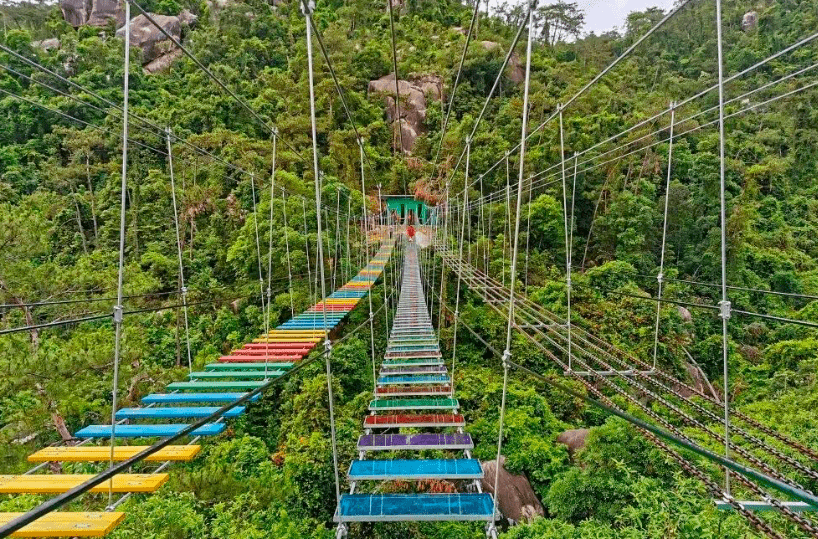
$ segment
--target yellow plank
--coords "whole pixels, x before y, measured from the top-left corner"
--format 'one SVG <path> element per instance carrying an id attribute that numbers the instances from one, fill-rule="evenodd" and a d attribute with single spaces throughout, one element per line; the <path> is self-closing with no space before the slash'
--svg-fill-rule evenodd
<path id="1" fill-rule="evenodd" d="M 290 330 L 273 330 L 266 335 L 273 336 L 279 335 L 282 336 L 305 335 L 323 334 L 323 330 L 294 329 Z"/>
<path id="2" fill-rule="evenodd" d="M 18 531 L 11 534 L 10 537 L 28 538 L 33 537 L 102 537 L 111 532 L 125 517 L 125 513 L 121 512 L 52 512 L 42 517 Z M 0 525 L 6 524 L 25 513 L 0 513 Z"/>
<path id="3" fill-rule="evenodd" d="M 110 447 L 88 447 L 82 446 L 80 447 L 55 447 L 42 449 L 33 454 L 28 456 L 28 461 L 33 463 L 57 461 L 62 462 L 89 462 L 108 461 L 110 457 Z M 144 459 L 146 461 L 191 461 L 199 452 L 202 446 L 196 445 L 187 446 L 168 446 Z M 115 461 L 124 461 L 147 449 L 150 446 L 117 446 L 113 457 Z"/>
<path id="4" fill-rule="evenodd" d="M 290 338 L 283 338 L 277 337 L 268 339 L 262 338 L 254 339 L 253 342 L 256 343 L 263 343 L 270 342 L 268 343 L 285 342 L 311 342 L 316 343 L 321 341 L 323 339 L 317 338 L 308 338 L 304 337 Z"/>
<path id="5" fill-rule="evenodd" d="M 310 333 L 293 333 L 291 334 L 277 333 L 262 335 L 258 338 L 270 338 L 288 340 L 291 342 L 299 340 L 304 339 L 318 338 L 323 336 L 325 332 L 321 331 L 322 332 Z"/>
<path id="6" fill-rule="evenodd" d="M 0 494 L 12 494 L 27 493 L 44 494 L 63 493 L 89 480 L 95 476 L 91 474 L 65 474 L 61 475 L 0 475 Z M 113 477 L 113 491 L 118 493 L 135 492 L 155 492 L 170 478 L 168 473 L 160 474 L 121 474 Z M 110 481 L 106 481 L 94 487 L 89 491 L 99 493 L 108 492 Z"/>

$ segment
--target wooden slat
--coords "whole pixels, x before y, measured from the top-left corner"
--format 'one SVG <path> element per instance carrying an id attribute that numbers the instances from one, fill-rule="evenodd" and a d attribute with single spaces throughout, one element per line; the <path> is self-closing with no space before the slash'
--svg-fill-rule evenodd
<path id="1" fill-rule="evenodd" d="M 121 512 L 52 512 L 42 517 L 18 531 L 11 534 L 10 537 L 19 538 L 44 537 L 102 537 L 111 532 L 125 517 L 125 513 Z M 25 513 L 0 513 L 0 525 L 4 525 Z"/>
<path id="2" fill-rule="evenodd" d="M 65 492 L 89 480 L 95 476 L 91 474 L 65 474 L 61 475 L 0 475 L 0 494 L 18 494 L 22 493 L 53 494 Z M 169 474 L 165 473 L 158 474 L 121 474 L 113 477 L 113 491 L 118 493 L 135 492 L 156 492 L 169 478 Z M 110 482 L 107 481 L 92 488 L 90 492 L 99 493 L 108 492 Z"/>
<path id="3" fill-rule="evenodd" d="M 91 462 L 108 461 L 110 457 L 110 447 L 80 446 L 78 447 L 55 447 L 42 449 L 29 456 L 27 460 L 32 463 L 57 461 L 62 462 Z M 144 459 L 146 461 L 156 461 L 160 462 L 171 461 L 190 461 L 200 452 L 201 446 L 197 445 L 174 445 L 166 447 Z M 124 461 L 147 449 L 149 446 L 139 445 L 141 446 L 121 446 L 115 447 L 114 456 L 114 461 Z"/>

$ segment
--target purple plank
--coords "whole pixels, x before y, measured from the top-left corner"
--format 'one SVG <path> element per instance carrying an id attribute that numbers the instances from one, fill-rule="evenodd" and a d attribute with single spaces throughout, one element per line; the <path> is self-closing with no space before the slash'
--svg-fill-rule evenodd
<path id="1" fill-rule="evenodd" d="M 473 449 L 473 442 L 469 434 L 463 433 L 421 433 L 419 434 L 385 434 L 365 435 L 360 437 L 358 443 L 358 450 L 376 450 L 383 449 L 388 450 L 411 449 Z"/>

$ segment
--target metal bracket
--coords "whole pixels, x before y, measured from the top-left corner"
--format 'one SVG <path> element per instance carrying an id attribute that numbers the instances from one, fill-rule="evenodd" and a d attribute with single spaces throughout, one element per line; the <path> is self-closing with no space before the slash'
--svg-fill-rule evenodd
<path id="1" fill-rule="evenodd" d="M 123 309 L 122 305 L 117 305 L 113 307 L 113 319 L 114 323 L 119 324 L 121 324 L 123 320 Z"/>
<path id="2" fill-rule="evenodd" d="M 664 282 L 664 276 L 662 272 L 661 272 L 657 274 L 657 281 L 660 285 L 661 284 Z"/>
<path id="3" fill-rule="evenodd" d="M 336 535 L 336 539 L 344 539 L 346 538 L 348 534 L 348 529 L 345 523 L 339 523 L 337 527 L 335 537 Z"/>
<path id="4" fill-rule="evenodd" d="M 324 349 L 327 354 L 330 354 L 332 349 L 332 343 L 331 341 L 328 337 L 324 342 Z"/>
<path id="5" fill-rule="evenodd" d="M 486 525 L 486 535 L 487 539 L 497 539 L 498 535 L 496 527 L 494 523 L 495 522 L 491 522 Z"/>
<path id="6" fill-rule="evenodd" d="M 510 360 L 512 356 L 512 355 L 509 349 L 505 349 L 503 353 L 502 360 L 502 364 L 504 369 L 509 369 L 510 367 Z"/>
<path id="7" fill-rule="evenodd" d="M 301 11 L 303 15 L 307 16 L 313 13 L 315 8 L 315 4 L 314 0 L 301 0 Z"/>
<path id="8" fill-rule="evenodd" d="M 719 311 L 719 317 L 728 321 L 731 317 L 731 301 L 718 301 Z"/>

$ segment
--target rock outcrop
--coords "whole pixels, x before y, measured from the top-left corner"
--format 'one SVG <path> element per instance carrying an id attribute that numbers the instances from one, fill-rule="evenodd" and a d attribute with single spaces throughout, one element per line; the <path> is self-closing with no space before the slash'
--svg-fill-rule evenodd
<path id="1" fill-rule="evenodd" d="M 398 120 L 401 129 L 402 151 L 411 154 L 415 141 L 420 134 L 425 131 L 425 123 L 427 112 L 427 99 L 442 100 L 443 94 L 443 85 L 442 80 L 439 76 L 430 74 L 424 75 L 412 76 L 407 80 L 398 80 L 399 107 L 400 118 L 397 118 L 395 95 L 396 95 L 395 74 L 391 74 L 369 82 L 368 89 L 369 94 L 380 94 L 385 96 L 387 118 L 391 124 Z"/>
<path id="2" fill-rule="evenodd" d="M 64 18 L 70 24 L 75 27 L 86 25 L 102 27 L 107 25 L 113 19 L 118 27 L 124 24 L 124 5 L 122 0 L 60 0 L 59 4 Z"/>
<path id="3" fill-rule="evenodd" d="M 544 516 L 544 509 L 533 490 L 526 476 L 510 474 L 504 467 L 505 457 L 500 458 L 500 472 L 498 486 L 499 491 L 496 496 L 498 507 L 503 516 L 513 522 L 529 522 L 538 516 Z M 484 477 L 481 481 L 483 491 L 494 494 L 494 489 L 496 466 L 496 461 L 492 460 L 482 463 Z"/>
<path id="4" fill-rule="evenodd" d="M 524 81 L 525 77 L 525 67 L 517 53 L 513 52 L 509 60 L 506 72 L 506 75 L 513 83 L 518 84 Z M 500 44 L 492 41 L 481 41 L 480 44 L 486 51 L 500 50 L 505 54 Z"/>
<path id="5" fill-rule="evenodd" d="M 566 445 L 570 456 L 573 456 L 575 452 L 581 449 L 585 446 L 586 440 L 590 430 L 582 428 L 584 429 L 573 429 L 565 431 L 558 436 L 556 440 L 559 443 Z"/>
<path id="6" fill-rule="evenodd" d="M 167 67 L 181 52 L 167 36 L 149 21 L 145 16 L 141 14 L 130 21 L 130 46 L 141 48 L 143 54 L 142 59 L 146 72 L 154 72 Z M 151 14 L 151 16 L 161 28 L 175 39 L 181 41 L 183 28 L 194 25 L 197 17 L 185 9 L 179 16 L 171 16 Z M 116 31 L 119 37 L 124 36 L 125 26 Z"/>
<path id="7" fill-rule="evenodd" d="M 758 23 L 758 15 L 756 11 L 751 11 L 744 14 L 742 20 L 741 27 L 745 32 L 756 28 Z"/>
<path id="8" fill-rule="evenodd" d="M 38 41 L 34 41 L 31 43 L 33 47 L 39 48 L 46 51 L 55 50 L 60 48 L 61 44 L 59 38 L 51 38 L 46 40 Z"/>

